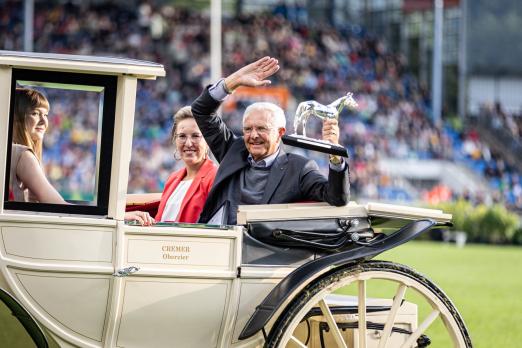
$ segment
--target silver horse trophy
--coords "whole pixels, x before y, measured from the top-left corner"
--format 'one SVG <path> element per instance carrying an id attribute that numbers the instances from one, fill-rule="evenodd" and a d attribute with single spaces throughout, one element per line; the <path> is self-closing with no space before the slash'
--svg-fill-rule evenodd
<path id="1" fill-rule="evenodd" d="M 357 104 L 353 97 L 353 93 L 349 92 L 344 96 L 327 105 L 324 105 L 312 100 L 303 102 L 298 105 L 294 121 L 294 134 L 290 135 L 284 135 L 282 139 L 285 144 L 330 154 L 348 157 L 347 150 L 342 146 L 318 139 L 310 138 L 306 136 L 306 125 L 310 116 L 314 116 L 323 120 L 328 118 L 333 119 L 338 119 L 340 113 L 345 106 L 353 109 L 357 108 Z M 298 134 L 298 129 L 302 129 L 302 134 Z"/>

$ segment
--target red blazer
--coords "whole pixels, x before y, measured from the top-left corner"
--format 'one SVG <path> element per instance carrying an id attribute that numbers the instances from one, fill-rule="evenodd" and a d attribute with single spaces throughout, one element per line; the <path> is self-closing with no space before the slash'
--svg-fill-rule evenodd
<path id="1" fill-rule="evenodd" d="M 178 216 L 174 221 L 181 222 L 193 223 L 197 222 L 215 178 L 217 170 L 217 166 L 210 160 L 206 159 L 193 181 L 186 194 L 182 202 Z M 166 205 L 167 201 L 187 172 L 185 167 L 170 175 L 165 185 L 158 208 L 158 212 L 155 218 L 156 221 L 160 221 Z"/>

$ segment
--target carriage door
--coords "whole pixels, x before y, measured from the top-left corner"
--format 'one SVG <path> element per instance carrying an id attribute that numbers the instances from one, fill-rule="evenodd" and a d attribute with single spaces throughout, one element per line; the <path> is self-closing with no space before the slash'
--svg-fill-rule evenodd
<path id="1" fill-rule="evenodd" d="M 116 292 L 120 294 L 118 302 L 118 316 L 116 322 L 114 346 L 121 347 L 230 347 L 232 327 L 236 311 L 235 306 L 238 288 L 237 268 L 240 260 L 241 227 L 224 227 L 193 224 L 162 224 L 151 227 L 123 226 L 122 241 L 118 243 L 118 253 L 122 252 L 119 269 L 123 274 L 115 284 Z"/>
<path id="2" fill-rule="evenodd" d="M 12 69 L 12 80 L 0 89 L 0 105 L 10 105 L 8 118 L 2 111 L 0 118 L 2 125 L 8 125 L 6 145 L 7 151 L 3 150 L 0 159 L 5 168 L 2 172 L 3 203 L 0 210 L 0 287 L 20 304 L 60 343 L 64 341 L 76 346 L 87 347 L 100 347 L 104 345 L 106 327 L 109 322 L 116 246 L 116 220 L 107 219 L 110 181 L 117 76 L 112 76 L 25 69 Z M 37 190 L 25 192 L 19 182 L 18 164 L 22 157 L 17 155 L 17 151 L 28 154 L 33 153 L 21 147 L 20 125 L 16 117 L 19 113 L 14 105 L 22 105 L 21 110 L 36 109 L 23 100 L 28 91 L 39 98 L 39 109 L 37 131 L 43 135 L 40 163 L 46 178 L 61 198 L 45 201 L 49 196 L 37 196 Z M 47 113 L 47 125 L 41 121 L 43 112 Z M 0 81 L 5 81 L 4 77 L 0 68 Z M 34 157 L 39 157 L 38 151 L 34 151 Z"/>
<path id="3" fill-rule="evenodd" d="M 114 225 L 109 221 L 99 220 L 94 223 L 89 219 L 54 217 L 18 214 L 3 214 L 0 219 L 1 240 L 0 251 L 0 264 L 2 275 L 9 291 L 32 316 L 60 340 L 64 340 L 79 346 L 97 347 L 102 345 L 105 323 L 108 319 L 113 269 L 112 262 L 114 255 Z"/>

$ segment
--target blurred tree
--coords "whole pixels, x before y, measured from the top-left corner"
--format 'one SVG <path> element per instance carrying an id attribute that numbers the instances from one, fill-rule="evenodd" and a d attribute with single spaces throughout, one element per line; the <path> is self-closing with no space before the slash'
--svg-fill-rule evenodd
<path id="1" fill-rule="evenodd" d="M 522 243 L 521 221 L 519 216 L 507 210 L 503 205 L 497 204 L 490 206 L 482 205 L 474 206 L 468 201 L 460 200 L 455 202 L 441 203 L 435 207 L 453 215 L 452 219 L 453 225 L 452 230 L 466 232 L 470 242 L 475 242 L 499 244 Z"/>

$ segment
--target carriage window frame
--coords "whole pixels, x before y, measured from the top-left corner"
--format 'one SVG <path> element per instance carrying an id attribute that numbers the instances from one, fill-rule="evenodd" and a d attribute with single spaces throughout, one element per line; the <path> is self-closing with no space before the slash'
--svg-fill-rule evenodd
<path id="1" fill-rule="evenodd" d="M 113 148 L 117 87 L 117 76 L 67 72 L 62 72 L 13 68 L 12 73 L 9 117 L 7 153 L 5 166 L 6 172 L 4 187 L 4 210 L 10 210 L 71 214 L 78 215 L 87 215 L 104 216 L 108 215 L 108 211 Z M 103 87 L 103 106 L 101 124 L 101 134 L 97 151 L 99 155 L 97 173 L 95 188 L 97 192 L 96 200 L 94 205 L 74 204 L 55 204 L 31 202 L 9 201 L 9 179 L 13 131 L 15 89 L 18 81 L 25 81 Z"/>

